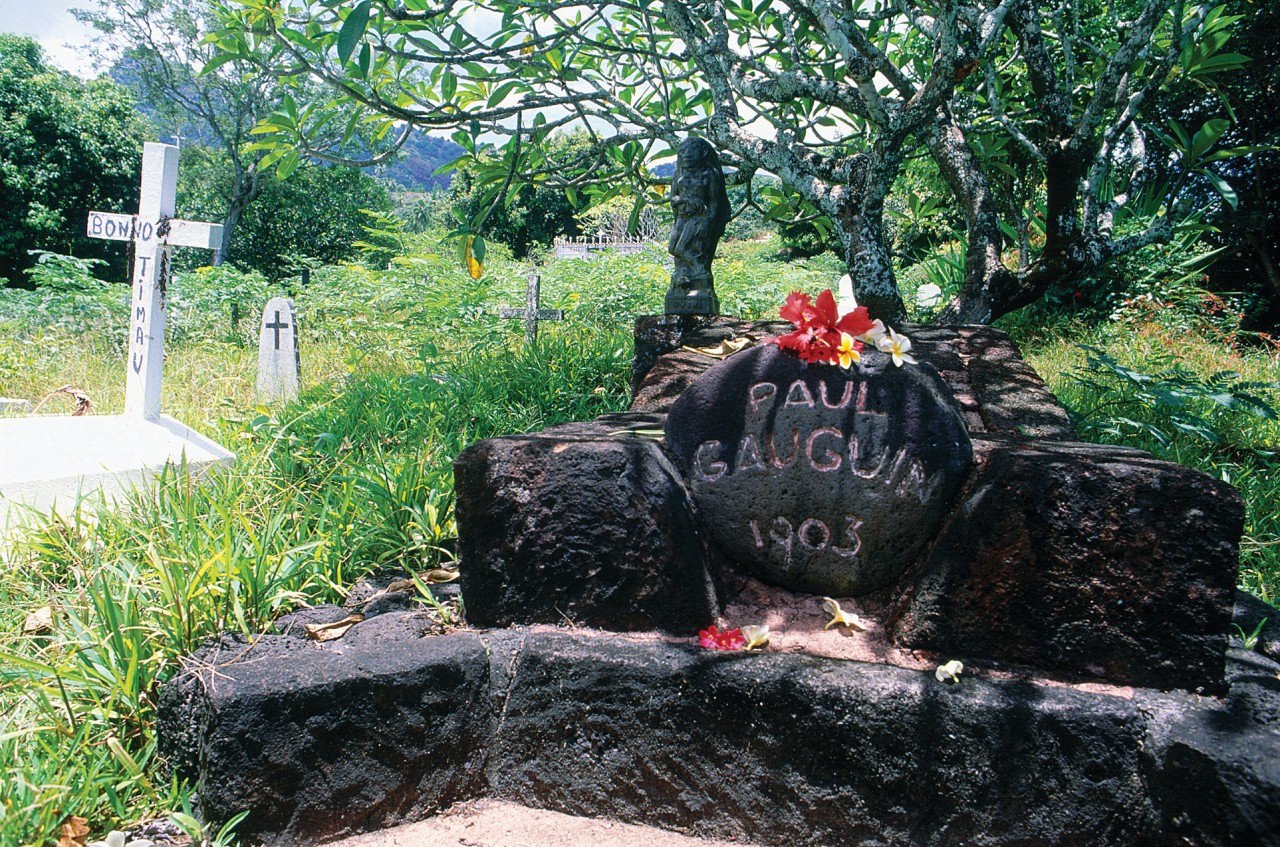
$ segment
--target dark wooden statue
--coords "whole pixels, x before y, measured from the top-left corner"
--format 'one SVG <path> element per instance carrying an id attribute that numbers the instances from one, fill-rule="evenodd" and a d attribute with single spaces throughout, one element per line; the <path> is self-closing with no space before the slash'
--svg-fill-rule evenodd
<path id="1" fill-rule="evenodd" d="M 711 263 L 730 216 L 723 172 L 716 150 L 705 139 L 689 137 L 678 148 L 670 200 L 675 219 L 668 247 L 675 264 L 665 301 L 665 313 L 718 315 L 719 306 L 713 285 Z"/>

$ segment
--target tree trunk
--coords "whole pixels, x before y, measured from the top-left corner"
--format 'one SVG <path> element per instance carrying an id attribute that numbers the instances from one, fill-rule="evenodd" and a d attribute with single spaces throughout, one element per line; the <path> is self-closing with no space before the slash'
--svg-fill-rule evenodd
<path id="1" fill-rule="evenodd" d="M 859 213 L 842 215 L 836 223 L 837 234 L 840 238 L 845 260 L 859 305 L 866 306 L 873 318 L 880 318 L 887 324 L 898 326 L 906 320 L 905 308 L 894 274 L 891 254 L 885 242 L 881 220 Z"/>
<path id="2" fill-rule="evenodd" d="M 260 194 L 260 175 L 255 166 L 251 166 L 247 169 L 236 168 L 226 214 L 223 221 L 223 231 L 221 243 L 215 254 L 213 265 L 219 266 L 225 263 L 229 254 L 235 229 L 245 208 Z"/>
<path id="3" fill-rule="evenodd" d="M 993 193 L 987 176 L 955 118 L 945 108 L 940 111 L 929 140 L 930 149 L 942 173 L 965 212 L 968 237 L 965 277 L 960 293 L 940 312 L 938 323 L 988 323 L 1040 299 L 1051 286 L 1099 265 L 1106 259 L 1105 245 L 1085 238 L 1079 219 L 1080 183 L 1090 158 L 1087 151 L 1065 144 L 1049 144 L 1056 149 L 1046 159 L 1046 244 L 1040 256 L 1030 265 L 1013 272 L 1004 263 L 1001 250 L 1004 241 Z"/>
<path id="4" fill-rule="evenodd" d="M 961 324 L 972 323 L 985 324 L 995 320 L 1000 288 L 1008 286 L 1010 275 L 1001 260 L 1002 233 L 999 227 L 997 209 L 989 181 L 961 128 L 946 106 L 940 109 L 928 140 L 930 150 L 944 178 L 961 204 L 966 220 L 968 243 L 965 259 L 965 275 L 960 292 L 942 311 L 938 318 L 939 323 Z"/>
<path id="5" fill-rule="evenodd" d="M 233 234 L 245 205 L 233 199 L 223 220 L 223 229 L 221 241 L 215 253 L 212 265 L 216 267 L 225 263 L 230 250 Z"/>
<path id="6" fill-rule="evenodd" d="M 901 165 L 902 155 L 895 150 L 893 155 L 873 155 L 856 180 L 839 194 L 834 214 L 830 214 L 839 238 L 858 304 L 867 307 L 872 318 L 879 318 L 889 325 L 900 326 L 906 319 L 906 311 L 893 268 L 892 255 L 885 237 L 883 223 L 884 201 Z"/>

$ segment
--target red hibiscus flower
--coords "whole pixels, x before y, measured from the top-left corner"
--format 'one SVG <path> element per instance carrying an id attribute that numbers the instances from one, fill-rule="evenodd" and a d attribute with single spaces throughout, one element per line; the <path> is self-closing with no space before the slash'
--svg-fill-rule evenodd
<path id="1" fill-rule="evenodd" d="M 713 625 L 699 632 L 699 644 L 702 648 L 724 650 L 743 650 L 746 645 L 746 640 L 739 628 L 729 630 L 721 632 Z"/>
<path id="2" fill-rule="evenodd" d="M 839 315 L 835 299 L 830 289 L 825 289 L 813 303 L 807 294 L 795 292 L 789 295 L 780 310 L 780 316 L 794 324 L 798 329 L 773 340 L 782 348 L 796 351 L 804 361 L 836 364 L 840 362 L 843 336 L 850 335 L 852 350 L 861 350 L 863 343 L 856 338 L 871 331 L 875 325 L 870 319 L 866 307 L 859 306 L 843 316 Z"/>

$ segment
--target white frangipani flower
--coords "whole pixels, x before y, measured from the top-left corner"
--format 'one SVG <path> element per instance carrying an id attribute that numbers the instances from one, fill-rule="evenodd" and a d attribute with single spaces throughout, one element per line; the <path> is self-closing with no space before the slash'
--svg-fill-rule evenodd
<path id="1" fill-rule="evenodd" d="M 960 679 L 960 675 L 964 667 L 961 661 L 953 660 L 937 667 L 935 673 L 935 677 L 939 682 L 950 683 L 958 683 Z"/>
<path id="2" fill-rule="evenodd" d="M 917 360 L 909 354 L 912 345 L 910 339 L 889 327 L 887 335 L 880 337 L 876 342 L 877 348 L 882 352 L 889 353 L 897 366 L 901 367 L 904 363 L 915 364 Z"/>

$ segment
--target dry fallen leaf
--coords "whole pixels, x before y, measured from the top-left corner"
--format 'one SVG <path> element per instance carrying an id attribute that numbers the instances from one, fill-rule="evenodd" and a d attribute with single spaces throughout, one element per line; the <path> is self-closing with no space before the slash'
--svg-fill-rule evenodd
<path id="1" fill-rule="evenodd" d="M 429 584 L 435 584 L 451 582 L 458 578 L 458 571 L 441 568 L 437 568 L 427 572 L 425 576 L 425 581 Z"/>
<path id="2" fill-rule="evenodd" d="M 342 637 L 356 624 L 364 620 L 364 614 L 354 613 L 338 621 L 327 624 L 308 624 L 305 628 L 310 639 L 322 642 L 336 640 Z"/>
<path id="3" fill-rule="evenodd" d="M 70 816 L 60 827 L 59 847 L 83 847 L 85 840 L 89 836 L 88 820 L 77 816 Z"/>
<path id="4" fill-rule="evenodd" d="M 752 340 L 746 336 L 732 339 L 725 339 L 715 346 L 701 347 L 692 347 L 686 346 L 684 349 L 719 359 L 723 359 L 752 345 Z"/>
<path id="5" fill-rule="evenodd" d="M 832 616 L 832 620 L 825 625 L 824 630 L 836 625 L 847 626 L 859 631 L 865 631 L 866 625 L 856 614 L 844 611 L 835 599 L 828 597 L 823 597 L 822 609 Z"/>
<path id="6" fill-rule="evenodd" d="M 54 629 L 54 611 L 52 606 L 46 605 L 27 615 L 23 625 L 23 633 L 27 635 L 42 635 L 51 633 Z"/>
<path id="7" fill-rule="evenodd" d="M 83 416 L 89 413 L 93 405 L 90 397 L 84 390 L 68 384 L 53 391 L 42 400 L 30 414 L 34 415 L 52 398 L 60 394 L 67 394 L 73 398 L 75 405 L 72 412 L 72 416 Z"/>

